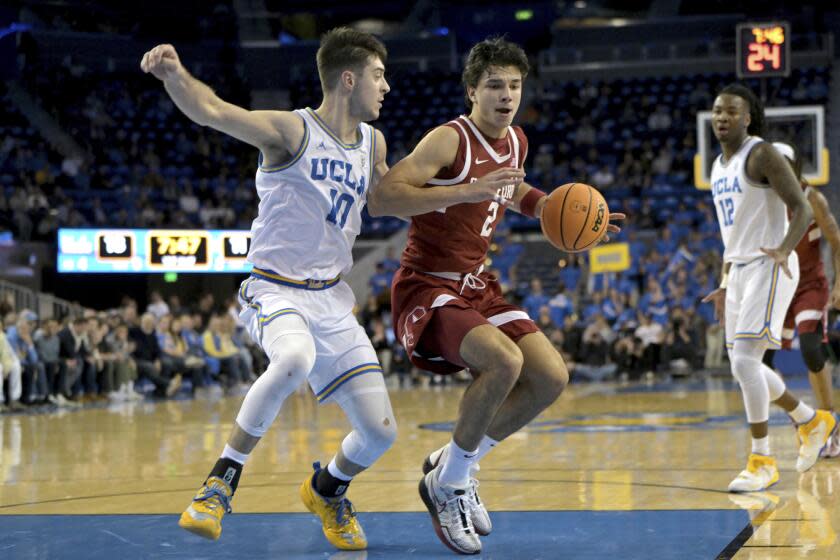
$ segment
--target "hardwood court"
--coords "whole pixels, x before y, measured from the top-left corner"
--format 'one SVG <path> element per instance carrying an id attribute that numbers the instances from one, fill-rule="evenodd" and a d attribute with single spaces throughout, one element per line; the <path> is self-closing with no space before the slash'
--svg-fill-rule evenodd
<path id="1" fill-rule="evenodd" d="M 223 446 L 241 398 L 204 399 L 119 405 L 48 414 L 0 416 L 0 550 L 5 558 L 454 558 L 436 537 L 417 493 L 421 462 L 428 451 L 446 442 L 462 388 L 394 390 L 392 396 L 400 431 L 396 446 L 351 486 L 350 493 L 371 542 L 368 552 L 335 552 L 321 535 L 319 522 L 305 511 L 298 497 L 298 486 L 310 473 L 313 460 L 328 461 L 345 434 L 346 422 L 335 405 L 317 407 L 308 393 L 293 396 L 247 466 L 220 541 L 211 543 L 177 529 L 177 515 L 185 508 Z M 508 440 L 481 463 L 480 492 L 494 519 L 494 534 L 484 538 L 483 558 L 505 559 L 556 558 L 774 558 L 840 558 L 840 460 L 820 462 L 804 476 L 795 472 L 796 436 L 785 415 L 771 416 L 771 443 L 783 477 L 770 492 L 736 497 L 725 492 L 727 483 L 745 466 L 749 440 L 739 392 L 728 382 L 706 381 L 657 386 L 572 385 L 560 400 L 527 429 Z M 795 392 L 808 394 L 800 382 Z"/>

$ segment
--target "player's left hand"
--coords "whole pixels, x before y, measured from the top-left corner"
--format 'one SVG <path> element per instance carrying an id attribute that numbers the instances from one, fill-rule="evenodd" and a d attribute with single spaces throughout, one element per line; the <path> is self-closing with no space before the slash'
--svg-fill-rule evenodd
<path id="1" fill-rule="evenodd" d="M 610 233 L 616 234 L 620 232 L 621 228 L 613 223 L 614 221 L 626 219 L 626 215 L 622 213 L 610 213 L 607 228 L 607 232 L 598 244 L 610 241 Z"/>
<path id="2" fill-rule="evenodd" d="M 840 310 L 840 284 L 835 284 L 835 285 L 830 294 L 830 305 L 835 309 Z"/>
<path id="3" fill-rule="evenodd" d="M 789 252 L 785 252 L 777 248 L 775 249 L 762 248 L 760 250 L 772 258 L 775 263 L 780 266 L 782 270 L 788 278 L 793 278 L 792 274 L 788 266 L 788 262 Z"/>

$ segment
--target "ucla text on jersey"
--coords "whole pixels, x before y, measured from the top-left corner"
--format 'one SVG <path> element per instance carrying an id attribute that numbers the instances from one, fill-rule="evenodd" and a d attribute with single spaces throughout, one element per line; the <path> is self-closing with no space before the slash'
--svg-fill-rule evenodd
<path id="1" fill-rule="evenodd" d="M 363 122 L 357 129 L 357 140 L 350 144 L 343 142 L 312 109 L 294 111 L 303 121 L 305 132 L 300 146 L 286 163 L 272 167 L 259 167 L 255 181 L 260 200 L 258 217 L 252 224 L 252 243 L 248 259 L 258 268 L 273 271 L 279 275 L 299 280 L 312 279 L 326 280 L 348 272 L 352 265 L 352 246 L 361 229 L 362 213 L 373 172 L 376 147 L 374 129 Z"/>

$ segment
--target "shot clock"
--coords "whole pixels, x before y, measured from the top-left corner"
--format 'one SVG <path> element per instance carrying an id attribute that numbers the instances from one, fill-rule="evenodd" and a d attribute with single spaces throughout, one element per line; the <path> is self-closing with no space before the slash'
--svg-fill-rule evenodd
<path id="1" fill-rule="evenodd" d="M 765 23 L 745 23 L 737 25 L 736 30 L 737 59 L 736 70 L 739 78 L 760 78 L 780 76 L 784 77 L 790 75 L 790 48 L 791 40 L 789 22 L 767 22 Z"/>

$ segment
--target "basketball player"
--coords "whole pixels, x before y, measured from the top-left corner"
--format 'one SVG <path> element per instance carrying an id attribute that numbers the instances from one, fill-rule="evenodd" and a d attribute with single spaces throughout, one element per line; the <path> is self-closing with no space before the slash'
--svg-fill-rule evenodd
<path id="1" fill-rule="evenodd" d="M 794 248 L 807 229 L 813 214 L 791 168 L 775 148 L 760 137 L 764 122 L 764 107 L 750 90 L 740 85 L 729 85 L 714 100 L 712 126 L 723 152 L 714 162 L 711 175 L 712 191 L 724 246 L 723 280 L 720 286 L 702 301 L 714 301 L 716 317 L 724 320 L 725 334 L 733 374 L 740 384 L 752 438 L 752 447 L 747 466 L 728 486 L 731 492 L 761 491 L 774 484 L 780 478 L 775 460 L 770 454 L 768 431 L 769 403 L 774 402 L 788 412 L 797 425 L 801 443 L 796 468 L 801 473 L 811 468 L 837 425 L 835 417 L 827 411 L 815 411 L 788 392 L 782 378 L 761 362 L 766 348 L 779 348 L 784 317 L 797 286 L 799 271 L 798 261 Z"/>
<path id="2" fill-rule="evenodd" d="M 544 194 L 524 183 L 523 163 L 527 154 L 527 139 L 520 128 L 510 126 L 520 104 L 522 84 L 529 68 L 525 53 L 516 45 L 496 37 L 477 44 L 470 51 L 463 76 L 469 113 L 432 130 L 404 160 L 397 164 L 371 193 L 368 210 L 374 215 L 412 216 L 408 243 L 391 287 L 395 332 L 415 366 L 443 375 L 468 368 L 475 379 L 464 393 L 451 442 L 426 458 L 420 492 L 441 541 L 456 552 L 474 555 L 482 549 L 479 535 L 489 534 L 492 523 L 476 492 L 477 482 L 472 476 L 480 459 L 492 448 L 525 425 L 558 398 L 569 378 L 562 358 L 523 310 L 504 301 L 497 279 L 483 270 L 490 240 L 506 206 L 531 217 L 539 216 L 545 201 Z"/>
<path id="3" fill-rule="evenodd" d="M 269 366 L 248 391 L 225 448 L 196 497 L 180 518 L 179 526 L 204 537 L 217 540 L 221 532 L 221 521 L 238 484 L 246 460 L 277 415 L 285 399 L 307 379 L 319 403 L 334 401 L 345 411 L 353 428 L 326 469 L 315 463 L 315 473 L 304 481 L 299 492 L 306 507 L 321 517 L 325 536 L 337 549 L 354 550 L 366 548 L 366 537 L 345 494 L 352 479 L 369 466 L 391 446 L 396 434 L 396 425 L 376 353 L 353 314 L 354 298 L 350 287 L 339 278 L 352 266 L 351 248 L 359 231 L 368 190 L 386 171 L 384 136 L 364 122 L 377 119 L 389 86 L 385 78 L 386 49 L 374 36 L 340 27 L 324 34 L 316 58 L 324 96 L 320 108 L 291 111 L 248 111 L 225 102 L 183 68 L 172 45 L 159 45 L 144 55 L 140 68 L 162 80 L 173 102 L 193 121 L 213 128 L 260 148 L 260 163 L 255 177 L 260 209 L 251 229 L 252 239 L 248 259 L 254 266 L 252 273 L 240 286 L 241 319 L 271 360 Z"/>
<path id="4" fill-rule="evenodd" d="M 801 161 L 792 146 L 784 143 L 773 143 L 778 151 L 787 158 L 802 187 L 814 213 L 814 218 L 805 234 L 796 247 L 800 273 L 798 286 L 784 321 L 782 347 L 790 349 L 795 328 L 799 333 L 801 353 L 809 370 L 809 380 L 820 408 L 833 412 L 831 367 L 827 362 L 827 332 L 829 299 L 834 307 L 840 309 L 840 231 L 826 199 L 819 191 L 809 186 L 801 175 Z M 835 273 L 835 282 L 830 294 L 820 251 L 820 239 L 824 234 L 830 244 Z M 838 430 L 823 450 L 822 457 L 834 457 L 840 455 L 840 430 Z M 764 357 L 764 363 L 772 368 L 775 350 L 768 350 Z"/>

